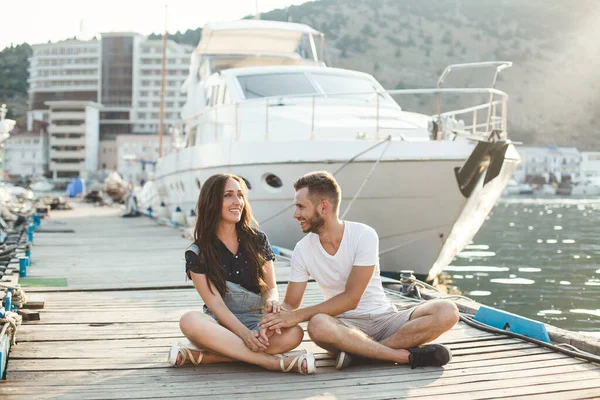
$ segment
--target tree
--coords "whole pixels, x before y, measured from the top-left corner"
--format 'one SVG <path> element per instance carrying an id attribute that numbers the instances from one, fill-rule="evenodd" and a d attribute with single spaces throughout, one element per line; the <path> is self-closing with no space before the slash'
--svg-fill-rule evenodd
<path id="1" fill-rule="evenodd" d="M 29 44 L 25 43 L 20 45 L 8 47 L 0 52 L 0 93 L 7 98 L 12 98 L 17 95 L 26 95 L 28 87 L 27 80 L 29 76 L 28 69 L 28 58 L 32 56 L 32 50 Z"/>

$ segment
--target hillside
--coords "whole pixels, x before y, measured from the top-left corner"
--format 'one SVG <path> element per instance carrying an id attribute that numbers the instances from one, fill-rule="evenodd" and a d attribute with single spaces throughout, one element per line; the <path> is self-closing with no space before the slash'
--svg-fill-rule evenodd
<path id="1" fill-rule="evenodd" d="M 31 49 L 29 45 L 25 44 L 10 47 L 5 49 L 0 52 L 0 104 L 7 104 L 8 107 L 7 118 L 14 119 L 19 119 L 20 126 L 25 123 L 24 116 L 27 109 L 27 93 L 28 63 L 27 58 L 31 56 Z"/>
<path id="2" fill-rule="evenodd" d="M 332 65 L 372 73 L 387 89 L 435 86 L 440 73 L 447 64 L 494 60 L 511 60 L 515 65 L 502 73 L 497 87 L 509 94 L 509 130 L 512 138 L 530 144 L 552 144 L 600 148 L 600 52 L 596 39 L 600 37 L 600 2 L 589 0 L 566 2 L 558 0 L 504 0 L 491 3 L 478 0 L 442 0 L 436 1 L 410 0 L 323 0 L 261 14 L 262 19 L 285 20 L 306 23 L 325 33 Z M 456 80 L 448 79 L 448 86 L 475 86 L 483 81 L 481 77 L 459 76 Z M 492 74 L 487 74 L 486 83 L 491 82 Z"/>
<path id="3" fill-rule="evenodd" d="M 496 60 L 514 61 L 514 67 L 503 72 L 497 86 L 509 94 L 509 130 L 512 138 L 530 144 L 552 144 L 576 146 L 582 149 L 600 147 L 600 51 L 595 39 L 600 37 L 600 2 L 593 0 L 577 0 L 570 2 L 559 0 L 499 0 L 493 3 L 476 0 L 322 0 L 261 14 L 261 18 L 306 23 L 325 33 L 329 57 L 325 60 L 332 66 L 359 70 L 373 74 L 387 89 L 435 86 L 438 76 L 446 65 L 454 63 Z M 479 86 L 491 82 L 492 76 L 491 72 L 484 75 L 452 74 L 445 86 Z M 202 31 L 198 28 L 182 33 L 171 34 L 169 38 L 184 43 L 196 45 Z M 398 99 L 403 108 L 429 112 L 423 99 Z M 3 51 L 0 55 L 0 102 L 8 96 L 1 85 L 7 71 L 2 69 L 5 55 Z M 23 75 L 27 64 L 12 70 Z"/>

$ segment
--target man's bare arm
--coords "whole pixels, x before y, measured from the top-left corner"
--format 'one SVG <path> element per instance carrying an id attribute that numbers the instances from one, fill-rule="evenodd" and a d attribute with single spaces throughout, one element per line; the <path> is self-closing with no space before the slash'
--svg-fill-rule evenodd
<path id="1" fill-rule="evenodd" d="M 333 316 L 335 316 L 356 308 L 370 281 L 375 270 L 375 266 L 361 266 L 359 267 L 353 267 L 345 286 L 345 291 L 322 303 L 309 307 L 298 309 L 300 302 L 294 294 L 289 287 L 284 301 L 284 308 L 288 305 L 292 311 L 290 312 L 283 311 L 277 316 L 273 315 L 265 316 L 261 322 L 261 327 L 270 327 L 270 329 L 275 329 L 294 326 L 301 322 L 308 321 L 315 315 L 322 313 Z M 307 284 L 303 283 L 302 294 Z M 288 299 L 288 293 L 290 293 L 290 297 Z"/>
<path id="2" fill-rule="evenodd" d="M 288 311 L 293 311 L 299 308 L 301 304 L 303 296 L 305 292 L 307 286 L 307 282 L 288 282 L 282 308 Z"/>

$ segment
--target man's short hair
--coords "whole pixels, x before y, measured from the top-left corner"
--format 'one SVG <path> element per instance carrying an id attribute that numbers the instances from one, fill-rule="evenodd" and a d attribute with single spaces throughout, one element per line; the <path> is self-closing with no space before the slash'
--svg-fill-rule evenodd
<path id="1" fill-rule="evenodd" d="M 334 212 L 338 210 L 341 199 L 341 190 L 333 175 L 326 171 L 317 171 L 306 174 L 295 181 L 293 185 L 296 191 L 306 187 L 308 190 L 309 196 L 315 205 L 319 203 L 324 199 L 326 199 L 332 204 Z"/>

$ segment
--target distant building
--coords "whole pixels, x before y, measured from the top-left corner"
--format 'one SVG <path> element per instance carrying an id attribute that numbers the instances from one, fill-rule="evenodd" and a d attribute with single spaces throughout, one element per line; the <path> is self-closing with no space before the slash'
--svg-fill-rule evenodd
<path id="1" fill-rule="evenodd" d="M 41 176 L 47 174 L 48 160 L 48 135 L 42 130 L 38 132 L 13 133 L 4 144 L 3 170 L 11 177 L 16 178 L 23 176 Z"/>
<path id="2" fill-rule="evenodd" d="M 49 123 L 48 129 L 49 137 L 49 170 L 54 180 L 59 181 L 69 181 L 76 176 L 86 179 L 91 179 L 98 166 L 99 126 L 99 116 L 101 105 L 95 102 L 81 101 L 50 101 L 45 103 L 49 108 Z"/>
<path id="3" fill-rule="evenodd" d="M 159 137 L 155 135 L 119 135 L 116 139 L 116 155 L 117 171 L 121 176 L 125 180 L 139 183 L 142 179 L 147 180 L 149 175 L 155 171 L 153 165 L 158 159 Z M 163 138 L 163 155 L 170 149 L 171 138 L 165 135 Z"/>
<path id="4" fill-rule="evenodd" d="M 100 86 L 100 62 L 101 54 L 100 41 L 96 40 L 83 41 L 74 39 L 54 43 L 40 44 L 32 46 L 32 55 L 29 59 L 29 76 L 28 80 L 29 109 L 36 112 L 31 113 L 27 121 L 31 124 L 33 119 L 43 119 L 49 109 L 45 102 L 69 100 L 98 102 Z M 32 130 L 30 125 L 27 130 Z"/>
<path id="5" fill-rule="evenodd" d="M 133 80 L 133 92 L 131 118 L 133 126 L 132 133 L 137 134 L 157 134 L 159 130 L 160 97 L 162 58 L 162 40 L 146 40 L 141 40 L 135 58 Z M 165 137 L 170 126 L 175 126 L 181 123 L 180 113 L 186 101 L 186 93 L 181 93 L 180 89 L 189 74 L 190 57 L 195 47 L 191 46 L 178 44 L 172 41 L 168 41 L 167 46 L 166 73 L 165 80 L 164 105 Z"/>
<path id="6" fill-rule="evenodd" d="M 600 152 L 581 152 L 582 161 L 581 162 L 581 171 L 580 178 L 596 177 L 600 176 Z"/>
<path id="7" fill-rule="evenodd" d="M 118 167 L 117 148 L 116 140 L 102 140 L 99 142 L 98 163 L 98 170 L 101 170 L 109 172 L 117 171 Z"/>
<path id="8" fill-rule="evenodd" d="M 47 101 L 92 101 L 102 104 L 103 108 L 100 114 L 100 138 L 114 140 L 118 134 L 157 134 L 159 122 L 162 57 L 162 40 L 150 40 L 137 33 L 103 33 L 100 40 L 67 40 L 55 43 L 32 45 L 33 54 L 29 61 L 29 97 L 28 130 L 35 120 L 49 120 Z M 188 74 L 190 57 L 194 46 L 181 45 L 169 40 L 167 45 L 164 119 L 165 131 L 171 126 L 181 123 L 179 113 L 185 102 L 185 95 L 179 91 Z"/>
<path id="9" fill-rule="evenodd" d="M 520 183 L 526 182 L 529 177 L 544 177 L 547 184 L 551 175 L 555 177 L 557 182 L 561 182 L 563 178 L 568 177 L 571 179 L 579 179 L 581 171 L 581 165 L 582 159 L 581 154 L 575 147 L 559 147 L 555 146 L 543 147 L 523 146 L 517 148 L 522 160 L 517 170 L 512 177 Z"/>

